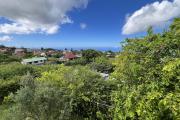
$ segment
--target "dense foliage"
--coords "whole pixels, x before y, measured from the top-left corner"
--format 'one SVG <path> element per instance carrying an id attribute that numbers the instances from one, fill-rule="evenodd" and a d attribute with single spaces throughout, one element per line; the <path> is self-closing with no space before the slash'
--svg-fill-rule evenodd
<path id="1" fill-rule="evenodd" d="M 112 73 L 114 68 L 114 67 L 111 60 L 109 60 L 109 58 L 102 56 L 100 57 L 95 58 L 95 60 L 90 64 L 89 65 L 91 69 L 102 73 Z"/>
<path id="2" fill-rule="evenodd" d="M 14 56 L 2 53 L 0 53 L 0 64 L 5 63 L 16 62 L 14 61 L 19 62 L 20 60 L 20 59 Z"/>
<path id="3" fill-rule="evenodd" d="M 116 63 L 116 69 L 112 77 L 119 81 L 118 90 L 114 91 L 112 95 L 113 96 L 114 106 L 113 112 L 114 111 L 113 117 L 115 120 L 124 119 L 157 120 L 172 120 L 180 118 L 180 75 L 180 42 L 179 25 L 180 19 L 176 19 L 172 26 L 170 30 L 161 34 L 153 34 L 151 27 L 148 31 L 148 35 L 146 37 L 138 39 L 127 39 L 125 43 L 123 50 L 117 58 Z"/>
<path id="4" fill-rule="evenodd" d="M 8 119 L 23 120 L 27 118 L 35 120 L 42 120 L 46 119 L 50 120 L 61 119 L 65 120 L 66 119 L 76 119 L 78 120 L 87 118 L 90 119 L 97 119 L 102 117 L 107 119 L 110 118 L 108 108 L 111 104 L 110 97 L 111 92 L 115 85 L 103 80 L 100 75 L 95 72 L 91 71 L 88 67 L 82 67 L 78 66 L 74 68 L 65 66 L 61 64 L 58 69 L 53 69 L 49 71 L 42 72 L 41 76 L 36 78 L 36 79 L 32 76 L 28 75 L 22 78 L 21 82 L 21 89 L 19 89 L 15 95 L 10 95 L 4 99 L 4 104 L 7 104 L 9 102 L 15 104 L 6 112 L 7 116 L 4 117 L 4 119 Z"/>
<path id="5" fill-rule="evenodd" d="M 84 65 L 88 64 L 87 60 L 86 59 L 82 57 L 83 58 L 79 58 L 74 60 L 66 61 L 64 64 L 67 66 L 82 65 Z"/>
<path id="6" fill-rule="evenodd" d="M 13 93 L 17 91 L 20 87 L 19 81 L 21 81 L 22 76 L 27 75 L 25 74 L 30 73 L 33 77 L 37 77 L 42 75 L 40 74 L 44 71 L 48 71 L 52 69 L 57 69 L 58 66 L 49 65 L 43 66 L 30 66 L 32 65 L 25 66 L 15 62 L 16 63 L 4 64 L 0 65 L 0 104 L 6 95 L 7 96 L 9 93 L 13 92 Z"/>
<path id="7" fill-rule="evenodd" d="M 103 54 L 99 51 L 94 50 L 90 49 L 86 50 L 83 50 L 82 53 L 83 58 L 85 58 L 87 62 L 91 62 L 97 57 L 103 56 L 101 55 Z"/>

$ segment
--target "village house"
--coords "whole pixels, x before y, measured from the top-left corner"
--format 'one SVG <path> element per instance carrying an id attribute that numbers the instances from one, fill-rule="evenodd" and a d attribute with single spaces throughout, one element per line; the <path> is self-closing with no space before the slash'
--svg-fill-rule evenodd
<path id="1" fill-rule="evenodd" d="M 76 57 L 77 58 L 81 58 L 83 56 L 81 54 L 77 54 Z"/>
<path id="2" fill-rule="evenodd" d="M 25 56 L 26 52 L 26 50 L 22 48 L 16 48 L 14 52 L 14 55 L 21 57 Z"/>
<path id="3" fill-rule="evenodd" d="M 27 59 L 23 59 L 21 63 L 25 65 L 31 64 L 34 65 L 41 65 L 45 64 L 45 63 L 47 60 L 47 58 L 43 57 L 35 57 L 33 58 Z"/>
<path id="4" fill-rule="evenodd" d="M 34 56 L 41 56 L 42 51 L 39 49 L 33 49 L 32 51 Z"/>
<path id="5" fill-rule="evenodd" d="M 70 50 L 65 49 L 64 51 L 63 49 L 63 54 L 65 55 L 67 53 L 73 52 Z"/>
<path id="6" fill-rule="evenodd" d="M 0 46 L 0 53 L 11 53 L 12 54 L 16 48 L 14 47 L 10 47 Z"/>
<path id="7" fill-rule="evenodd" d="M 8 49 L 6 48 L 0 48 L 0 53 L 4 53 L 8 52 Z"/>
<path id="8" fill-rule="evenodd" d="M 60 59 L 60 61 L 66 61 L 73 60 L 79 57 L 80 56 L 77 57 L 74 53 L 70 52 L 66 52 L 65 51 L 64 56 L 63 55 Z"/>
<path id="9" fill-rule="evenodd" d="M 52 56 L 58 53 L 56 50 L 48 50 L 46 53 L 47 56 Z"/>
<path id="10" fill-rule="evenodd" d="M 47 56 L 45 52 L 43 52 L 39 55 L 42 57 L 46 57 Z"/>

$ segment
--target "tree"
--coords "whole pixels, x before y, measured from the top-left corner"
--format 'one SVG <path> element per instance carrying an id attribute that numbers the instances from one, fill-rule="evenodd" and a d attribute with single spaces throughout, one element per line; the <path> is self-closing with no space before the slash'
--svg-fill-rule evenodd
<path id="1" fill-rule="evenodd" d="M 51 65 L 39 66 L 35 66 L 27 65 L 25 66 L 21 64 L 17 63 L 8 63 L 10 64 L 6 64 L 0 65 L 0 104 L 3 101 L 4 97 L 8 96 L 11 93 L 15 93 L 20 87 L 19 81 L 21 81 L 21 77 L 29 73 L 34 77 L 40 77 L 42 72 L 53 70 L 59 68 L 59 66 Z"/>
<path id="2" fill-rule="evenodd" d="M 83 58 L 79 58 L 74 60 L 66 61 L 64 64 L 67 66 L 82 65 L 86 65 L 87 64 L 87 60 L 86 59 L 82 57 Z"/>
<path id="3" fill-rule="evenodd" d="M 179 77 L 180 71 L 178 70 L 180 66 L 180 56 L 179 52 L 180 48 L 180 44 L 178 31 L 179 21 L 180 19 L 176 19 L 172 25 L 170 30 L 161 34 L 154 34 L 150 28 L 149 30 L 149 34 L 143 38 L 127 39 L 127 40 L 122 52 L 119 55 L 115 63 L 115 71 L 111 77 L 120 83 L 117 84 L 118 88 L 112 95 L 114 100 L 113 117 L 115 120 L 122 119 L 140 119 L 147 120 L 151 119 L 153 120 L 157 119 L 170 120 L 177 119 L 180 117 L 179 108 L 180 104 L 178 102 L 179 97 L 180 85 Z"/>
<path id="4" fill-rule="evenodd" d="M 110 97 L 111 91 L 115 89 L 114 84 L 108 81 L 104 81 L 101 77 L 100 75 L 95 72 L 94 72 L 87 68 L 89 67 L 76 67 L 71 73 L 71 75 L 67 78 L 71 81 L 68 84 L 72 91 L 71 95 L 72 101 L 72 107 L 71 118 L 76 119 L 98 119 L 102 118 L 105 119 L 109 119 L 111 118 L 110 114 L 108 110 L 111 105 L 111 101 Z"/>
<path id="5" fill-rule="evenodd" d="M 0 65 L 0 104 L 3 101 L 4 97 L 10 95 L 8 94 L 13 93 L 17 91 L 20 87 L 19 83 L 18 83 L 23 75 L 25 75 L 29 72 L 33 74 L 35 77 L 38 74 L 36 70 L 31 66 L 24 66 L 20 64 L 16 63 L 12 63 L 10 64 L 6 64 Z"/>
<path id="6" fill-rule="evenodd" d="M 7 118 L 15 120 L 22 120 L 26 119 L 39 120 L 64 120 L 68 119 L 69 114 L 70 110 L 70 99 L 68 95 L 64 89 L 62 88 L 58 88 L 58 87 L 48 83 L 49 84 L 45 83 L 34 81 L 33 77 L 29 75 L 28 75 L 24 77 L 24 81 L 22 82 L 22 86 L 20 90 L 18 90 L 16 94 L 10 98 L 14 101 L 15 105 L 11 108 L 10 107 L 9 111 Z"/>
<path id="7" fill-rule="evenodd" d="M 0 44 L 0 48 L 4 48 L 6 47 L 2 44 Z"/>
<path id="8" fill-rule="evenodd" d="M 111 62 L 108 58 L 101 56 L 103 57 L 99 57 L 95 58 L 94 62 L 93 62 L 89 65 L 91 69 L 99 72 L 106 73 L 112 73 L 113 71 L 114 66 L 113 66 Z"/>
<path id="9" fill-rule="evenodd" d="M 103 54 L 100 52 L 95 50 L 89 49 L 87 50 L 83 50 L 82 52 L 82 56 L 88 61 L 86 62 L 91 62 L 97 57 L 101 56 Z"/>
<path id="10" fill-rule="evenodd" d="M 53 66 L 54 65 L 46 66 L 25 66 L 15 63 L 17 64 L 2 65 L 0 71 L 0 76 L 3 81 L 7 81 L 3 84 L 6 87 L 0 87 L 3 97 L 5 97 L 3 105 L 10 105 L 9 109 L 2 110 L 6 117 L 2 119 L 17 120 L 22 120 L 26 119 L 41 120 L 47 119 L 48 120 L 61 119 L 59 120 L 72 119 L 110 119 L 111 117 L 108 110 L 112 104 L 110 95 L 111 91 L 115 89 L 115 84 L 108 81 L 104 81 L 99 74 L 91 70 L 87 67 L 82 66 L 78 66 L 68 67 L 63 65 L 59 65 Z M 8 81 L 12 80 L 12 85 L 16 86 L 17 84 L 18 88 L 10 86 Z M 27 73 L 31 73 L 22 78 L 21 77 Z M 13 94 L 12 96 L 11 91 Z"/>
<path id="11" fill-rule="evenodd" d="M 170 25 L 171 30 L 175 32 L 176 35 L 180 35 L 180 18 L 175 18 L 175 19 L 171 26 Z"/>
<path id="12" fill-rule="evenodd" d="M 109 106 L 111 106 L 110 94 L 112 89 L 114 89 L 115 84 L 103 80 L 100 75 L 95 72 L 91 71 L 88 67 L 77 66 L 73 67 L 68 67 L 60 64 L 59 69 L 50 71 L 48 72 L 43 72 L 42 77 L 38 78 L 38 82 L 39 81 L 52 84 L 54 86 L 58 86 L 58 88 L 62 89 L 67 92 L 63 94 L 71 99 L 70 100 L 69 102 L 71 105 L 69 110 L 71 111 L 69 117 L 75 119 L 86 119 L 84 118 L 91 119 L 98 119 L 100 115 L 105 119 L 110 118 L 109 114 L 108 113 L 107 115 Z"/>
<path id="13" fill-rule="evenodd" d="M 16 57 L 11 55 L 5 54 L 0 53 L 0 64 L 2 64 L 14 62 L 19 62 L 20 60 L 20 59 Z"/>

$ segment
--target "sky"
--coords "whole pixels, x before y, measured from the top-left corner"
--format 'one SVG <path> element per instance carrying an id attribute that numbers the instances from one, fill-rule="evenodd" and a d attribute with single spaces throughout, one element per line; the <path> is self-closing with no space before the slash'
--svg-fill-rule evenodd
<path id="1" fill-rule="evenodd" d="M 30 1 L 24 0 L 5 0 L 0 0 L 0 43 L 7 46 L 26 47 L 32 48 L 49 47 L 53 48 L 80 47 L 119 47 L 121 42 L 127 38 L 138 37 L 144 36 L 148 27 L 153 26 L 155 32 L 160 32 L 168 28 L 173 19 L 173 18 L 180 17 L 180 0 L 112 0 L 28 0 Z"/>

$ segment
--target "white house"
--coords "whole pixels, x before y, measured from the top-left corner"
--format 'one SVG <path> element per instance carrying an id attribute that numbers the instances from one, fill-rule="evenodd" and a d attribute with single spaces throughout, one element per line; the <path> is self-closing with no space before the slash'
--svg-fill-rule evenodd
<path id="1" fill-rule="evenodd" d="M 27 59 L 23 59 L 21 63 L 25 65 L 29 64 L 36 65 L 40 65 L 44 64 L 47 60 L 47 58 L 43 57 L 33 57 L 35 58 Z"/>

